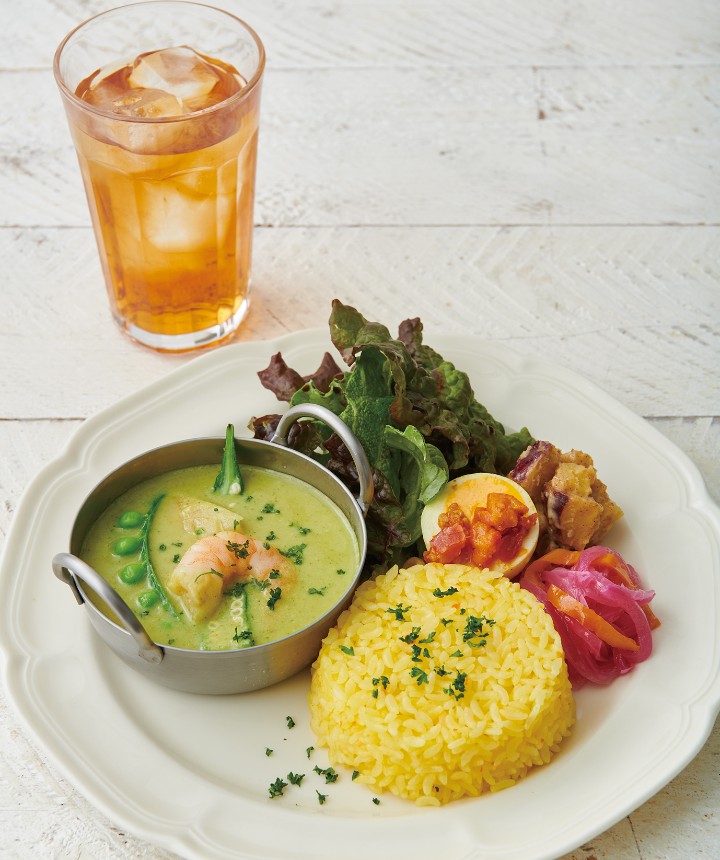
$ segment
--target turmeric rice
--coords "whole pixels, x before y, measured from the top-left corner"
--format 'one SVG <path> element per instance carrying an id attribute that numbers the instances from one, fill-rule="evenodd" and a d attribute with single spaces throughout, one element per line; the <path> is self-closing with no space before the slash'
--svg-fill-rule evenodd
<path id="1" fill-rule="evenodd" d="M 452 800 L 511 787 L 532 768 L 549 762 L 575 723 L 575 707 L 561 644 L 552 622 L 535 597 L 501 575 L 462 565 L 427 564 L 399 570 L 395 568 L 360 586 L 353 601 L 327 635 L 313 668 L 309 699 L 312 727 L 321 745 L 327 747 L 331 763 L 359 771 L 357 779 L 377 793 L 385 790 L 421 805 L 441 805 Z"/>

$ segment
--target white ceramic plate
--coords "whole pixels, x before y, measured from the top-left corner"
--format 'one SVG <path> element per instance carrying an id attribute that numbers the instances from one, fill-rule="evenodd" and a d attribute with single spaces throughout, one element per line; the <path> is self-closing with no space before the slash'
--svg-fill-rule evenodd
<path id="1" fill-rule="evenodd" d="M 607 538 L 658 592 L 653 605 L 662 622 L 651 659 L 607 689 L 584 689 L 577 696 L 579 722 L 558 758 L 507 791 L 428 810 L 386 795 L 375 805 L 371 793 L 344 773 L 330 786 L 312 769 L 329 765 L 323 751 L 305 752 L 315 742 L 308 726 L 307 672 L 264 692 L 217 698 L 182 694 L 156 686 L 121 663 L 94 634 L 83 610 L 50 571 L 52 554 L 67 549 L 74 515 L 86 495 L 103 476 L 129 458 L 159 444 L 202 435 L 221 436 L 229 419 L 241 429 L 251 417 L 279 410 L 275 397 L 261 387 L 256 374 L 280 348 L 291 366 L 312 373 L 328 345 L 325 331 L 308 331 L 269 342 L 232 345 L 202 357 L 83 423 L 61 456 L 45 468 L 29 486 L 18 507 L 7 542 L 0 582 L 1 633 L 6 687 L 24 720 L 69 779 L 115 822 L 154 843 L 191 858 L 328 858 L 394 860 L 398 857 L 539 860 L 571 851 L 639 806 L 678 773 L 701 749 L 720 707 L 720 513 L 709 499 L 697 470 L 677 448 L 617 402 L 568 370 L 513 355 L 496 345 L 444 335 L 425 339 L 470 375 L 478 398 L 510 428 L 527 424 L 536 437 L 588 451 L 626 515 Z M 268 785 L 290 771 L 307 774 L 300 787 L 291 786 L 281 798 L 269 799 Z M 317 791 L 329 796 L 322 806 Z"/>

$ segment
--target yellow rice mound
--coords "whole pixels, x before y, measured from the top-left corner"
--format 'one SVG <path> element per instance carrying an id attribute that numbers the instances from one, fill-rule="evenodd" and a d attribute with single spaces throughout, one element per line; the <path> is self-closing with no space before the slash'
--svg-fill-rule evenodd
<path id="1" fill-rule="evenodd" d="M 331 763 L 360 771 L 357 779 L 378 792 L 386 790 L 422 805 L 440 805 L 459 798 L 510 787 L 533 767 L 548 763 L 575 722 L 575 708 L 560 640 L 549 617 L 535 597 L 501 575 L 461 565 L 426 564 L 403 570 L 394 569 L 360 586 L 351 604 L 325 639 L 313 668 L 310 695 L 311 725 L 321 745 L 327 747 Z"/>

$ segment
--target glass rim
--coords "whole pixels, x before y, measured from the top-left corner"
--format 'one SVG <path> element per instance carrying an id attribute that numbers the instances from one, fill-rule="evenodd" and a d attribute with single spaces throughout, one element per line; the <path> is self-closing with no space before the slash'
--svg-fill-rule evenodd
<path id="1" fill-rule="evenodd" d="M 55 52 L 53 60 L 53 73 L 57 84 L 63 96 L 70 100 L 83 110 L 118 122 L 160 124 L 189 121 L 197 117 L 204 116 L 245 100 L 259 84 L 265 67 L 266 56 L 264 46 L 256 31 L 246 22 L 232 13 L 209 4 L 179 0 L 142 0 L 142 2 L 126 4 L 105 10 L 84 20 L 76 26 L 63 38 Z M 207 9 L 225 16 L 242 26 L 255 42 L 259 52 L 257 67 L 254 73 L 242 89 L 222 101 L 208 107 L 179 116 L 169 117 L 132 117 L 118 114 L 95 106 L 78 97 L 66 84 L 60 72 L 60 58 L 64 49 L 73 36 L 91 22 L 123 9 L 142 6 L 150 7 L 170 4 Z"/>

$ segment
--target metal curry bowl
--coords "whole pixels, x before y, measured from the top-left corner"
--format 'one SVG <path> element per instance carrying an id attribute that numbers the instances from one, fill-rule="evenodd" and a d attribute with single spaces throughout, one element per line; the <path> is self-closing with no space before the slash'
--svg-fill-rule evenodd
<path id="1" fill-rule="evenodd" d="M 314 487 L 337 505 L 349 522 L 358 542 L 359 554 L 358 567 L 341 599 L 329 611 L 305 628 L 273 642 L 229 651 L 204 651 L 179 648 L 155 643 L 123 599 L 101 575 L 77 556 L 91 526 L 112 501 L 140 482 L 175 469 L 221 462 L 225 438 L 200 438 L 170 444 L 147 452 L 120 466 L 95 487 L 79 510 L 72 529 L 69 553 L 57 553 L 52 562 L 54 574 L 70 586 L 78 603 L 84 605 L 94 628 L 107 645 L 130 666 L 157 683 L 182 691 L 209 694 L 228 694 L 257 690 L 284 680 L 309 665 L 317 656 L 322 640 L 351 600 L 361 574 L 366 555 L 367 535 L 364 517 L 374 494 L 371 469 L 359 441 L 337 416 L 320 406 L 305 405 L 292 408 L 283 415 L 271 440 L 235 439 L 239 465 L 258 466 L 291 475 Z M 287 434 L 293 423 L 305 417 L 321 420 L 340 436 L 352 456 L 359 478 L 358 498 L 332 473 L 313 459 L 287 447 Z M 92 591 L 118 620 L 113 620 L 88 598 Z"/>

